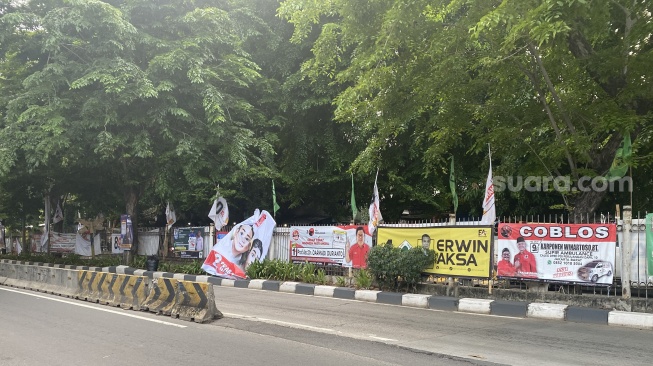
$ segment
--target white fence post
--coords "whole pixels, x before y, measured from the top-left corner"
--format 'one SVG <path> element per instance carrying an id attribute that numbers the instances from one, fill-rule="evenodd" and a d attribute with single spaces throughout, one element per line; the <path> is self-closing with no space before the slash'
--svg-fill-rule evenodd
<path id="1" fill-rule="evenodd" d="M 631 299 L 631 290 L 630 286 L 631 274 L 631 254 L 632 250 L 631 243 L 632 214 L 632 210 L 631 206 L 627 205 L 623 207 L 623 241 L 621 244 L 621 262 L 622 299 Z"/>

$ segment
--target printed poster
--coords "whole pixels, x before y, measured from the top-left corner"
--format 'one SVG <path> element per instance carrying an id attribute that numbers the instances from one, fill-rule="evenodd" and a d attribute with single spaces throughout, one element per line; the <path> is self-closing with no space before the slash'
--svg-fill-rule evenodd
<path id="1" fill-rule="evenodd" d="M 121 247 L 124 251 L 125 249 L 130 250 L 132 246 L 133 240 L 133 232 L 132 221 L 130 215 L 121 215 Z"/>
<path id="2" fill-rule="evenodd" d="M 270 213 L 266 211 L 260 211 L 257 209 L 253 216 L 234 226 L 230 232 L 216 243 L 207 256 L 201 268 L 209 274 L 229 279 L 242 279 L 246 278 L 246 268 L 254 262 L 263 260 L 267 254 L 270 244 L 276 223 Z"/>
<path id="3" fill-rule="evenodd" d="M 76 233 L 64 233 L 52 232 L 50 235 L 50 253 L 74 253 L 76 244 Z"/>
<path id="4" fill-rule="evenodd" d="M 498 248 L 497 277 L 504 277 L 592 285 L 611 285 L 614 277 L 616 241 L 616 225 L 612 224 L 514 224 L 504 223 L 499 225 Z"/>
<path id="5" fill-rule="evenodd" d="M 367 268 L 367 256 L 372 245 L 372 238 L 366 225 L 342 225 L 340 226 L 294 226 L 290 227 L 291 260 L 301 262 L 312 262 L 338 264 L 346 267 L 361 268 Z"/>
<path id="6" fill-rule="evenodd" d="M 204 250 L 204 239 L 206 232 L 204 227 L 189 227 L 185 228 L 174 228 L 173 233 L 173 245 L 175 252 L 180 253 L 180 258 L 202 258 Z"/>
<path id="7" fill-rule="evenodd" d="M 377 241 L 380 245 L 390 242 L 393 246 L 405 249 L 413 247 L 420 247 L 434 250 L 436 254 L 434 264 L 423 272 L 439 275 L 458 277 L 489 278 L 491 271 L 491 257 L 493 241 L 492 226 L 461 226 L 411 227 L 379 227 Z"/>

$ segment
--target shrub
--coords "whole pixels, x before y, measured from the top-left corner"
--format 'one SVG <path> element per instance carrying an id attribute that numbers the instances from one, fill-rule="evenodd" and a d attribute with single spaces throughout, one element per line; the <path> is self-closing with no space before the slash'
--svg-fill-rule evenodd
<path id="1" fill-rule="evenodd" d="M 398 286 L 398 279 L 401 272 L 400 267 L 401 251 L 397 248 L 393 248 L 391 244 L 386 243 L 386 244 L 376 246 L 371 249 L 368 255 L 367 264 L 367 268 L 374 278 L 380 289 L 385 290 L 395 290 Z"/>
<path id="2" fill-rule="evenodd" d="M 326 285 L 328 281 L 327 280 L 326 272 L 322 268 L 318 269 L 315 275 L 315 283 L 321 285 Z"/>
<path id="3" fill-rule="evenodd" d="M 368 289 L 371 287 L 373 278 L 370 272 L 366 269 L 359 269 L 361 270 L 357 270 L 354 276 L 355 280 L 355 287 L 358 289 Z"/>
<path id="4" fill-rule="evenodd" d="M 341 276 L 337 276 L 339 277 L 336 277 L 336 285 L 339 287 L 346 287 L 346 281 L 345 277 Z"/>
<path id="5" fill-rule="evenodd" d="M 382 290 L 399 290 L 403 284 L 407 291 L 415 290 L 417 284 L 420 281 L 422 272 L 427 268 L 432 265 L 435 259 L 435 252 L 431 250 L 426 251 L 420 247 L 412 248 L 408 250 L 400 250 L 387 243 L 375 247 L 370 250 L 368 257 L 368 269 L 373 276 L 376 282 Z"/>

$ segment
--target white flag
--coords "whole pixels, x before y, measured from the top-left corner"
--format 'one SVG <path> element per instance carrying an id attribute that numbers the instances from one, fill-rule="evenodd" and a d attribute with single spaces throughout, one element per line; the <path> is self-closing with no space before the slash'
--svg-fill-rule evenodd
<path id="1" fill-rule="evenodd" d="M 208 217 L 214 221 L 216 230 L 220 229 L 228 223 L 229 219 L 229 213 L 227 203 L 223 197 L 219 197 L 219 198 L 215 200 L 211 209 L 208 215 Z"/>
<path id="2" fill-rule="evenodd" d="M 377 181 L 376 177 L 375 179 L 374 188 L 372 201 L 369 207 L 369 215 L 368 230 L 370 235 L 372 235 L 379 223 L 383 218 L 380 211 L 380 203 L 378 191 Z M 378 179 L 378 170 L 377 172 L 377 177 Z"/>
<path id="3" fill-rule="evenodd" d="M 482 224 L 487 225 L 493 225 L 496 218 L 495 201 L 492 172 L 492 166 L 490 161 L 489 171 L 486 183 L 485 190 L 484 198 L 482 206 L 483 210 L 483 215 L 481 221 Z"/>
<path id="4" fill-rule="evenodd" d="M 54 216 L 53 217 L 53 224 L 55 224 L 63 220 L 64 218 L 62 210 L 59 203 L 58 201 Z"/>
<path id="5" fill-rule="evenodd" d="M 166 230 L 167 230 L 177 221 L 176 214 L 176 213 L 173 208 L 171 208 L 169 201 L 167 204 L 165 215 L 166 213 Z"/>

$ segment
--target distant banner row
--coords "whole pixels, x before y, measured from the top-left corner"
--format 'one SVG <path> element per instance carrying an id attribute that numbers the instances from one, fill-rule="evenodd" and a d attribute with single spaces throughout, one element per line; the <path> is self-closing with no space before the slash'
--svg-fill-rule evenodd
<path id="1" fill-rule="evenodd" d="M 519 224 L 506 223 L 498 225 L 498 243 L 494 242 L 491 226 L 379 227 L 377 240 L 379 244 L 388 243 L 401 248 L 421 247 L 434 250 L 436 254 L 435 261 L 425 272 L 430 274 L 456 277 L 489 278 L 494 267 L 498 278 L 532 279 L 555 282 L 609 285 L 613 283 L 617 234 L 615 224 Z M 294 226 L 290 228 L 291 260 L 336 264 L 354 268 L 365 267 L 365 259 L 371 247 L 372 239 L 365 226 L 342 225 L 313 227 L 305 226 Z M 493 256 L 495 244 L 499 255 L 495 263 Z"/>

